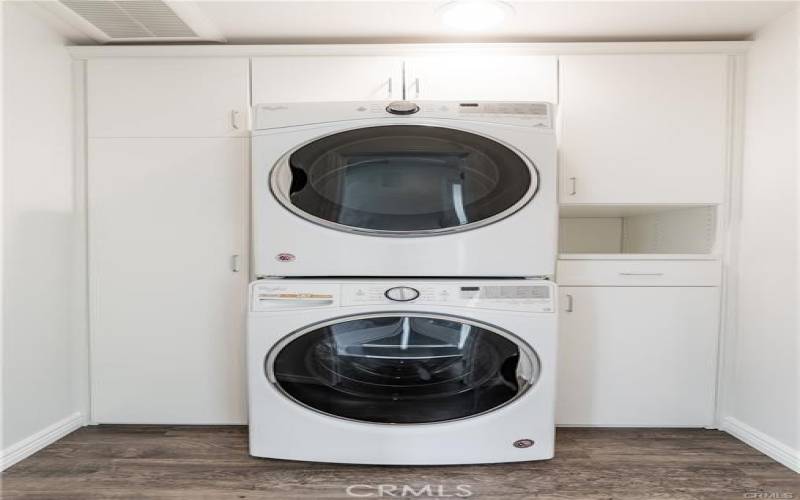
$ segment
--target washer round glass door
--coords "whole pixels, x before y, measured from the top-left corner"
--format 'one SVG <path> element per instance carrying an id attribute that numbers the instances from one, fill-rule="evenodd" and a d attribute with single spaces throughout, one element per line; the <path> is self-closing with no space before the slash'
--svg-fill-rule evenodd
<path id="1" fill-rule="evenodd" d="M 418 125 L 386 125 L 354 129 L 322 137 L 300 147 L 281 158 L 272 171 L 270 183 L 273 193 L 287 209 L 311 221 L 341 230 L 388 236 L 412 236 L 464 230 L 495 222 L 517 211 L 534 196 L 538 183 L 538 172 L 528 159 L 508 146 L 484 136 L 452 128 Z"/>
<path id="2" fill-rule="evenodd" d="M 531 348 L 511 334 L 485 324 L 442 315 L 403 313 L 356 316 L 318 325 L 292 334 L 274 348 L 265 359 L 266 376 L 287 396 L 310 409 L 337 417 L 365 422 L 410 424 L 442 422 L 471 417 L 497 409 L 514 400 L 535 384 L 539 373 L 539 360 Z"/>

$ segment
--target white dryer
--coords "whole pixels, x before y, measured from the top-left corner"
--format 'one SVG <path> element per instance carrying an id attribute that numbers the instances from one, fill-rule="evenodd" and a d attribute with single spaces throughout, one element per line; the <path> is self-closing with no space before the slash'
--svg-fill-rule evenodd
<path id="1" fill-rule="evenodd" d="M 322 103 L 264 104 L 256 106 L 252 143 L 255 275 L 259 277 L 280 276 L 457 276 L 495 277 L 550 276 L 555 272 L 557 222 L 556 179 L 556 142 L 553 132 L 552 106 L 546 103 L 504 102 L 348 102 Z"/>
<path id="2" fill-rule="evenodd" d="M 553 282 L 537 280 L 329 280 L 265 279 L 251 284 L 248 330 L 249 433 L 251 455 L 281 459 L 362 464 L 459 464 L 522 461 L 552 458 L 554 449 L 554 392 L 557 334 L 556 291 Z"/>

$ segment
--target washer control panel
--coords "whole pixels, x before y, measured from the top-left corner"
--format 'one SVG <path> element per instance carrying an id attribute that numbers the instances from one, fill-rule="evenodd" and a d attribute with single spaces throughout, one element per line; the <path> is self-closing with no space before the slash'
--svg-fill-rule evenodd
<path id="1" fill-rule="evenodd" d="M 551 283 L 511 284 L 494 283 L 484 285 L 469 285 L 461 283 L 399 284 L 365 283 L 341 284 L 341 306 L 351 306 L 407 303 L 408 304 L 443 305 L 492 309 L 529 311 L 538 312 L 551 312 L 555 311 L 554 298 L 554 287 Z"/>
<path id="2" fill-rule="evenodd" d="M 276 280 L 260 280 L 250 285 L 250 310 L 254 312 L 284 311 L 310 309 L 368 306 L 383 307 L 402 307 L 423 306 L 432 310 L 437 306 L 457 307 L 524 312 L 555 313 L 556 288 L 553 283 L 546 281 L 505 280 L 486 280 L 481 282 L 445 281 L 419 281 L 399 282 L 391 280 L 359 281 L 332 281 L 310 282 L 303 280 Z"/>

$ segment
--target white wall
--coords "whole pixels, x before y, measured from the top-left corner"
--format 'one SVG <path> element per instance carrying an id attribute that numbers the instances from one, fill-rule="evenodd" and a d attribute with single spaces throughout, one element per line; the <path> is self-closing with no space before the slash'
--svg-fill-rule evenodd
<path id="1" fill-rule="evenodd" d="M 85 398 L 81 334 L 75 326 L 82 302 L 77 250 L 81 225 L 79 207 L 76 203 L 73 164 L 73 101 L 72 64 L 61 37 L 35 14 L 33 6 L 3 2 L 3 137 L 4 141 L 3 170 L 3 277 L 2 444 L 4 465 L 23 457 L 25 453 L 80 424 Z"/>
<path id="2" fill-rule="evenodd" d="M 744 146 L 741 217 L 739 229 L 735 329 L 727 354 L 729 369 L 724 380 L 723 428 L 794 468 L 800 467 L 800 412 L 799 358 L 798 289 L 798 211 L 798 63 L 799 49 L 798 12 L 794 10 L 769 24 L 754 35 L 755 42 L 747 56 Z"/>

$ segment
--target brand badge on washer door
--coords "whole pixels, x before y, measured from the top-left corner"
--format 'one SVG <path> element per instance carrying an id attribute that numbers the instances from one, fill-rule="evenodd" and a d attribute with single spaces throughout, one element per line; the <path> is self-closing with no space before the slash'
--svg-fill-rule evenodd
<path id="1" fill-rule="evenodd" d="M 292 262 L 296 260 L 296 256 L 294 254 L 288 253 L 280 253 L 276 255 L 276 259 L 280 262 Z"/>

